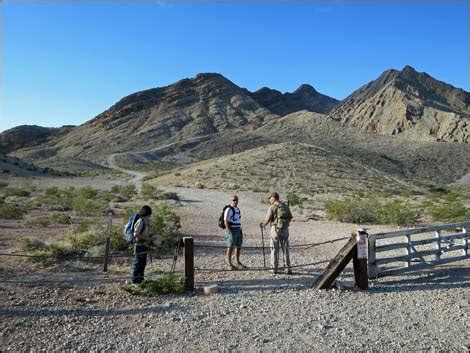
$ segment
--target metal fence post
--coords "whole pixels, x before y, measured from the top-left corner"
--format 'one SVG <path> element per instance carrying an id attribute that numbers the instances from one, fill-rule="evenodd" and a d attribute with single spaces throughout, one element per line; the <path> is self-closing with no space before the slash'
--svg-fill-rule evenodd
<path id="1" fill-rule="evenodd" d="M 361 289 L 366 290 L 368 289 L 368 234 L 366 229 L 358 229 L 356 237 L 356 250 L 353 256 L 353 265 L 355 280 L 356 285 Z"/>
<path id="2" fill-rule="evenodd" d="M 408 256 L 407 261 L 407 267 L 409 268 L 411 265 L 411 258 L 410 260 L 411 254 L 411 250 L 412 246 L 411 241 L 411 235 L 409 234 L 407 234 L 405 235 L 407 243 L 406 250 L 406 252 Z"/>
<path id="3" fill-rule="evenodd" d="M 376 239 L 374 235 L 368 237 L 368 276 L 370 279 L 375 278 L 378 276 L 378 268 L 376 262 Z"/>
<path id="4" fill-rule="evenodd" d="M 108 260 L 109 256 L 110 240 L 111 233 L 112 229 L 112 217 L 114 213 L 112 210 L 108 210 L 108 222 L 106 235 L 105 246 L 104 260 L 103 271 L 107 273 Z"/>
<path id="5" fill-rule="evenodd" d="M 440 260 L 441 256 L 441 230 L 436 230 L 438 231 L 435 231 L 436 244 L 435 245 L 436 250 L 440 251 L 437 254 L 436 252 L 435 258 L 436 260 Z"/>
<path id="6" fill-rule="evenodd" d="M 183 237 L 184 247 L 184 257 L 185 261 L 184 265 L 185 271 L 185 288 L 190 291 L 194 291 L 194 245 L 192 237 Z"/>
<path id="7" fill-rule="evenodd" d="M 463 241 L 465 247 L 464 250 L 464 255 L 467 256 L 468 256 L 468 251 L 469 245 L 468 240 L 468 236 L 464 238 Z M 462 233 L 467 233 L 467 231 L 465 227 L 462 227 Z"/>

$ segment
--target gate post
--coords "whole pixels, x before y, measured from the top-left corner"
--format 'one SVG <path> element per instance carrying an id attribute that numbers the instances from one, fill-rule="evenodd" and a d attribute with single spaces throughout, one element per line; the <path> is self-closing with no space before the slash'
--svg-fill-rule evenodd
<path id="1" fill-rule="evenodd" d="M 194 246 L 192 237 L 183 237 L 184 247 L 184 257 L 185 263 L 184 261 L 185 275 L 185 289 L 190 291 L 194 291 Z"/>
<path id="2" fill-rule="evenodd" d="M 356 250 L 353 257 L 353 264 L 355 280 L 356 285 L 361 289 L 366 290 L 368 289 L 368 234 L 366 229 L 358 229 L 356 237 Z"/>

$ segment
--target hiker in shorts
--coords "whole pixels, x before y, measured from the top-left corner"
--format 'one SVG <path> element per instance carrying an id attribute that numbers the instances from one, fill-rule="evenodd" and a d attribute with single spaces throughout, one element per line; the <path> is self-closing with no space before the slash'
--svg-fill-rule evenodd
<path id="1" fill-rule="evenodd" d="M 152 213 L 152 209 L 146 205 L 141 208 L 139 213 L 139 217 L 134 225 L 133 234 L 136 239 L 134 246 L 134 259 L 133 266 L 132 283 L 136 284 L 141 283 L 144 279 L 144 273 L 147 261 L 147 253 L 151 245 L 153 240 L 150 234 L 149 220 Z"/>
<path id="2" fill-rule="evenodd" d="M 241 213 L 238 207 L 238 202 L 239 200 L 237 195 L 233 195 L 230 199 L 230 207 L 227 207 L 224 212 L 225 236 L 227 242 L 226 261 L 227 266 L 231 270 L 244 269 L 248 268 L 240 262 L 240 258 L 241 248 L 243 241 L 243 236 L 241 226 Z M 232 254 L 235 247 L 236 255 L 236 267 L 232 262 Z"/>
<path id="3" fill-rule="evenodd" d="M 278 192 L 274 192 L 269 196 L 268 200 L 270 204 L 265 220 L 260 223 L 260 227 L 264 227 L 269 224 L 271 225 L 270 236 L 270 244 L 271 254 L 270 259 L 273 276 L 274 275 L 279 273 L 279 247 L 281 247 L 284 261 L 285 274 L 292 274 L 289 252 L 289 224 L 293 217 L 288 205 L 280 200 Z"/>

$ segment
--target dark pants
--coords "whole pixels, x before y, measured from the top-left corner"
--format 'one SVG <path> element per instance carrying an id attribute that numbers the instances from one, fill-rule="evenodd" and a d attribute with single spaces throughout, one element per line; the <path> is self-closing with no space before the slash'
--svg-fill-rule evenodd
<path id="1" fill-rule="evenodd" d="M 133 266 L 132 283 L 139 283 L 143 281 L 144 279 L 144 273 L 147 261 L 147 248 L 145 245 L 135 244 L 134 249 L 134 259 Z"/>

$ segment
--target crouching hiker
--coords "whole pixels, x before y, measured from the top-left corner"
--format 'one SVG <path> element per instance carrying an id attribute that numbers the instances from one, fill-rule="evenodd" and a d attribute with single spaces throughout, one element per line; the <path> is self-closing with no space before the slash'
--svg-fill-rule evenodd
<path id="1" fill-rule="evenodd" d="M 270 261 L 273 275 L 278 274 L 279 264 L 279 246 L 280 246 L 283 254 L 285 273 L 288 274 L 292 274 L 289 252 L 289 224 L 293 217 L 288 205 L 280 200 L 278 192 L 274 192 L 269 196 L 268 200 L 270 204 L 265 220 L 259 224 L 261 227 L 265 227 L 266 225 L 271 224 L 270 239 L 270 244 L 271 254 Z"/>
<path id="2" fill-rule="evenodd" d="M 132 283 L 141 283 L 144 279 L 144 273 L 147 261 L 147 253 L 149 250 L 153 240 L 150 234 L 149 222 L 152 211 L 149 206 L 145 205 L 141 209 L 133 226 L 133 234 L 135 239 L 134 248 L 134 257 L 133 266 Z"/>
<path id="3" fill-rule="evenodd" d="M 241 213 L 238 207 L 238 200 L 239 200 L 237 195 L 233 195 L 230 200 L 230 205 L 224 208 L 223 217 L 225 228 L 225 237 L 227 242 L 226 259 L 227 268 L 231 270 L 242 269 L 248 268 L 240 262 L 240 258 L 241 248 L 243 241 L 243 235 L 241 227 Z M 237 265 L 235 266 L 232 262 L 232 254 L 235 247 Z"/>

